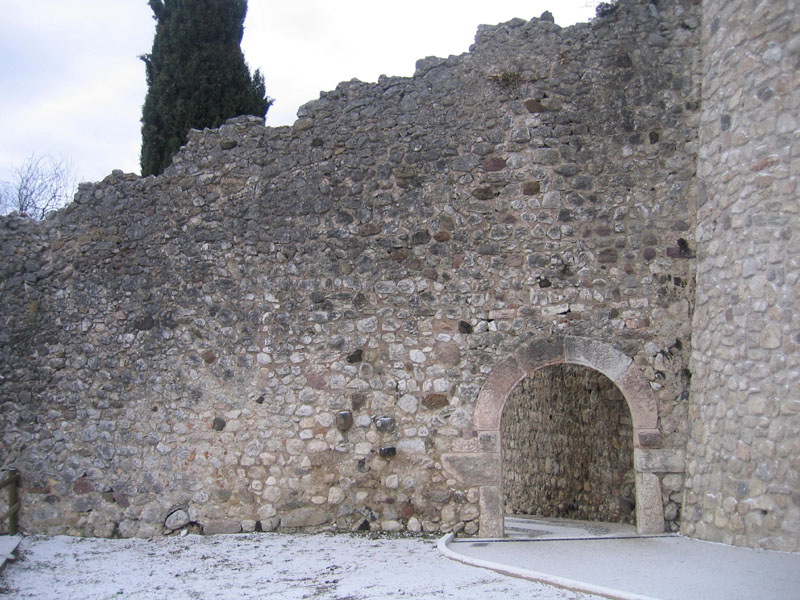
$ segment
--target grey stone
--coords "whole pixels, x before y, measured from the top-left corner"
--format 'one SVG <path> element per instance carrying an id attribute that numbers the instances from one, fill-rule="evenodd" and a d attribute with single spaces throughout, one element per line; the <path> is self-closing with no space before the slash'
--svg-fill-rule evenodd
<path id="1" fill-rule="evenodd" d="M 650 449 L 638 448 L 634 450 L 634 468 L 638 471 L 656 473 L 683 473 L 685 469 L 685 452 L 681 449 Z"/>
<path id="2" fill-rule="evenodd" d="M 661 488 L 658 477 L 654 474 L 636 472 L 637 498 L 641 499 L 636 503 L 636 518 L 637 532 L 645 534 L 655 534 L 664 532 L 664 515 L 661 496 Z"/>
<path id="3" fill-rule="evenodd" d="M 479 529 L 479 536 L 485 538 L 502 538 L 504 535 L 504 524 L 503 499 L 499 486 L 484 486 L 480 488 L 480 497 L 479 504 L 480 508 Z"/>
<path id="4" fill-rule="evenodd" d="M 391 432 L 395 430 L 396 426 L 396 422 L 394 418 L 389 416 L 383 416 L 375 419 L 375 423 L 376 427 L 379 431 L 387 432 Z"/>
<path id="5" fill-rule="evenodd" d="M 181 508 L 170 513 L 165 520 L 164 525 L 167 529 L 174 530 L 182 528 L 190 522 L 190 518 L 187 512 Z"/>
<path id="6" fill-rule="evenodd" d="M 326 510 L 318 508 L 312 508 L 300 508 L 284 513 L 280 514 L 280 524 L 282 528 L 298 528 L 313 527 L 321 525 L 327 522 L 330 517 Z"/>
<path id="7" fill-rule="evenodd" d="M 203 531 L 203 535 L 231 534 L 240 533 L 242 530 L 242 525 L 240 521 L 225 519 L 211 519 L 202 523 Z"/>
<path id="8" fill-rule="evenodd" d="M 625 371 L 631 363 L 631 358 L 625 355 L 609 345 L 591 339 L 569 336 L 565 337 L 565 361 L 570 363 L 579 364 L 593 368 L 601 372 L 613 381 L 619 378 Z"/>
<path id="9" fill-rule="evenodd" d="M 461 482 L 471 486 L 498 485 L 502 468 L 499 454 L 486 452 L 478 454 L 442 454 L 441 459 L 443 468 Z"/>
<path id="10" fill-rule="evenodd" d="M 664 48 L 668 47 L 669 43 L 667 39 L 660 35 L 656 34 L 650 34 L 647 39 L 648 44 L 652 46 L 660 48 Z"/>
<path id="11" fill-rule="evenodd" d="M 336 414 L 336 427 L 341 431 L 347 431 L 352 428 L 354 422 L 353 420 L 353 416 L 351 411 L 341 411 Z"/>

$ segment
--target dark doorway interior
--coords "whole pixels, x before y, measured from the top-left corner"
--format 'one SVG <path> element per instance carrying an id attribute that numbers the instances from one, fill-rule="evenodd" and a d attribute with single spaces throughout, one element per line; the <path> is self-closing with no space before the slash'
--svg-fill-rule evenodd
<path id="1" fill-rule="evenodd" d="M 597 371 L 584 366 L 561 364 L 540 369 L 519 383 L 508 399 L 502 414 L 503 488 L 506 514 L 540 516 L 633 524 L 635 520 L 634 504 L 635 492 L 631 418 L 625 399 L 614 383 Z"/>

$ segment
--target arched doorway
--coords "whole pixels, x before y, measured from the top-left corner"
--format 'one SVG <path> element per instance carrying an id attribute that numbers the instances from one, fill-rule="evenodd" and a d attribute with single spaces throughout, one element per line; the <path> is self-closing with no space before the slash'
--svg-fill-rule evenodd
<path id="1" fill-rule="evenodd" d="M 503 409 L 510 395 L 518 383 L 536 371 L 549 365 L 570 364 L 586 366 L 603 374 L 618 388 L 625 400 L 630 414 L 634 453 L 634 495 L 636 528 L 641 533 L 660 533 L 664 531 L 664 514 L 659 476 L 649 466 L 647 460 L 636 460 L 636 453 L 643 457 L 642 450 L 659 448 L 661 444 L 656 401 L 649 385 L 632 359 L 608 344 L 591 339 L 569 336 L 560 336 L 533 340 L 496 365 L 479 393 L 473 419 L 480 451 L 471 454 L 457 453 L 442 457 L 443 467 L 461 481 L 480 487 L 480 536 L 485 537 L 502 537 L 504 532 L 504 501 L 502 491 L 502 477 L 501 426 Z"/>
<path id="2" fill-rule="evenodd" d="M 596 370 L 581 365 L 559 364 L 537 369 L 517 384 L 506 401 L 501 418 L 502 488 L 505 515 L 519 515 L 634 524 L 635 488 L 632 421 L 623 395 L 612 381 Z"/>

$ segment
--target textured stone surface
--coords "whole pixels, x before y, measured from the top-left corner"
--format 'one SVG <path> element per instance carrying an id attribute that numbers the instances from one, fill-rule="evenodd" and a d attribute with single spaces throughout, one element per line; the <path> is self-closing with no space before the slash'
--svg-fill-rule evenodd
<path id="1" fill-rule="evenodd" d="M 470 54 L 420 61 L 414 77 L 345 82 L 302 108 L 295 127 L 270 128 L 254 118 L 235 118 L 216 130 L 194 132 L 163 176 L 142 179 L 116 171 L 102 182 L 82 185 L 73 204 L 41 223 L 15 215 L 0 220 L 0 465 L 16 464 L 24 474 L 23 528 L 31 532 L 147 536 L 163 533 L 166 507 L 183 506 L 195 524 L 215 520 L 336 529 L 412 526 L 426 532 L 473 531 L 486 517 L 478 496 L 500 498 L 496 486 L 460 483 L 442 468 L 441 455 L 484 452 L 498 443 L 479 436 L 500 429 L 500 409 L 514 386 L 545 358 L 560 362 L 559 341 L 574 339 L 567 361 L 598 361 L 628 398 L 637 431 L 659 436 L 659 448 L 686 448 L 686 473 L 645 473 L 652 501 L 693 536 L 790 550 L 797 541 L 797 372 L 796 158 L 791 151 L 797 131 L 796 4 L 623 0 L 611 15 L 564 30 L 545 18 L 480 28 Z M 336 414 L 350 410 L 354 423 L 345 432 L 336 427 Z M 594 347 L 615 349 L 610 357 L 586 354 Z M 377 428 L 379 417 L 393 418 L 394 428 Z"/>
<path id="2" fill-rule="evenodd" d="M 644 379 L 639 369 L 629 367 L 614 381 L 626 398 L 635 426 L 639 429 L 657 430 L 658 426 L 658 405 L 648 380 Z"/>
<path id="3" fill-rule="evenodd" d="M 501 465 L 500 454 L 487 452 L 479 454 L 468 454 L 464 453 L 454 454 L 443 454 L 441 458 L 443 469 L 461 482 L 471 485 L 487 485 L 500 483 L 500 473 Z"/>
<path id="4" fill-rule="evenodd" d="M 516 356 L 518 365 L 529 373 L 548 365 L 564 362 L 564 340 L 561 336 L 557 336 L 550 338 L 541 338 L 536 340 L 525 346 L 517 352 Z"/>
<path id="5" fill-rule="evenodd" d="M 485 486 L 480 487 L 479 498 L 480 516 L 478 533 L 481 537 L 494 538 L 502 537 L 504 533 L 503 512 L 503 500 L 500 488 L 499 486 Z"/>
<path id="6" fill-rule="evenodd" d="M 190 518 L 187 512 L 183 509 L 179 509 L 169 514 L 165 520 L 164 526 L 168 529 L 175 530 L 185 526 L 190 522 Z"/>
<path id="7" fill-rule="evenodd" d="M 525 375 L 515 359 L 511 357 L 494 366 L 491 378 L 481 390 L 475 412 L 474 422 L 477 429 L 497 430 L 500 426 L 500 417 L 503 405 L 510 392 Z"/>
<path id="8" fill-rule="evenodd" d="M 641 533 L 661 533 L 665 530 L 664 512 L 661 506 L 662 490 L 658 476 L 654 474 L 637 472 L 635 476 L 638 497 L 646 501 L 636 503 L 636 518 L 637 530 Z"/>
<path id="9" fill-rule="evenodd" d="M 683 449 L 644 449 L 638 448 L 633 452 L 634 460 L 634 465 L 637 471 L 664 473 L 683 473 L 685 470 L 685 453 Z"/>
<path id="10" fill-rule="evenodd" d="M 300 508 L 287 512 L 281 516 L 281 526 L 288 528 L 305 528 L 317 526 L 323 524 L 329 519 L 329 515 L 325 510 L 316 508 Z"/>
<path id="11" fill-rule="evenodd" d="M 227 519 L 212 519 L 203 523 L 203 533 L 206 535 L 231 534 L 240 533 L 242 530 L 242 523 L 238 521 Z"/>
<path id="12" fill-rule="evenodd" d="M 631 363 L 631 359 L 611 346 L 591 339 L 568 336 L 565 340 L 565 358 L 566 362 L 594 367 L 612 381 L 617 380 L 626 370 Z"/>
<path id="13" fill-rule="evenodd" d="M 633 439 L 631 420 L 622 395 L 610 380 L 597 371 L 574 365 L 559 365 L 545 368 L 526 378 L 514 391 L 505 406 L 502 423 L 503 465 L 503 490 L 506 513 L 589 520 L 632 523 L 634 514 L 621 504 L 621 498 L 634 498 Z"/>
<path id="14" fill-rule="evenodd" d="M 703 90 L 700 128 L 701 144 L 697 173 L 702 182 L 695 237 L 697 260 L 697 298 L 693 315 L 691 410 L 691 437 L 687 446 L 687 470 L 682 533 L 713 541 L 788 551 L 800 551 L 800 424 L 794 404 L 800 395 L 800 273 L 800 214 L 797 203 L 800 166 L 798 154 L 800 101 L 800 10 L 797 2 L 730 2 L 707 0 L 703 2 L 702 29 Z"/>

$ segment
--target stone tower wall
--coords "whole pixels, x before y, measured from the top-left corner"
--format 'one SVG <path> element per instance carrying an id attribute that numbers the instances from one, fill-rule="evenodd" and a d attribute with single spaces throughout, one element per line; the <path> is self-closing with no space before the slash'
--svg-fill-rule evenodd
<path id="1" fill-rule="evenodd" d="M 800 5 L 795 1 L 765 2 L 728 2 L 713 0 L 703 2 L 703 103 L 698 177 L 700 185 L 697 232 L 697 295 L 693 321 L 692 396 L 683 533 L 701 538 L 740 545 L 800 551 L 800 294 L 800 217 L 798 208 L 800 163 Z"/>

